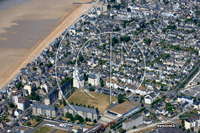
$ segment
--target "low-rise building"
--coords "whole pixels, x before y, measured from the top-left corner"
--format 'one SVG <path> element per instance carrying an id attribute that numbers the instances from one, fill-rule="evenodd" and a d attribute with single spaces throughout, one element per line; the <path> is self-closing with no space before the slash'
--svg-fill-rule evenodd
<path id="1" fill-rule="evenodd" d="M 89 83 L 94 86 L 95 86 L 99 85 L 100 79 L 99 74 L 95 73 L 91 73 L 88 78 L 88 83 Z"/>
<path id="2" fill-rule="evenodd" d="M 145 102 L 146 104 L 150 104 L 157 98 L 155 93 L 153 92 L 150 93 L 144 97 Z"/>
<path id="3" fill-rule="evenodd" d="M 190 105 L 193 104 L 193 98 L 188 96 L 180 96 L 177 98 L 177 102 L 184 103 L 188 102 Z"/>
<path id="4" fill-rule="evenodd" d="M 127 120 L 122 123 L 122 129 L 129 130 L 133 128 L 133 126 L 137 127 L 138 125 L 142 124 L 143 120 L 143 116 L 138 114 L 132 117 L 132 118 Z"/>
<path id="5" fill-rule="evenodd" d="M 22 94 L 23 94 L 21 90 L 18 90 L 18 91 L 12 94 L 12 102 L 14 103 L 18 103 L 18 98 L 22 96 Z"/>
<path id="6" fill-rule="evenodd" d="M 64 114 L 66 114 L 68 112 L 72 114 L 72 115 L 76 115 L 77 113 L 85 117 L 86 118 L 90 118 L 92 120 L 96 119 L 97 121 L 99 118 L 99 111 L 95 109 L 89 108 L 79 106 L 69 105 L 71 106 L 67 105 L 66 105 L 64 109 Z"/>
<path id="7" fill-rule="evenodd" d="M 39 104 L 34 104 L 32 108 L 33 112 L 33 115 L 37 115 L 40 116 L 41 115 L 47 117 L 57 117 L 58 113 L 58 108 L 53 106 L 41 104 L 37 103 Z"/>
<path id="8" fill-rule="evenodd" d="M 185 129 L 190 129 L 192 127 L 199 127 L 200 125 L 200 114 L 196 114 L 196 115 L 191 116 L 186 119 L 185 119 L 184 123 L 185 121 Z"/>
<path id="9" fill-rule="evenodd" d="M 27 109 L 30 105 L 30 99 L 26 97 L 19 97 L 18 100 L 18 102 L 16 103 L 18 107 L 18 109 L 22 110 L 23 111 Z"/>

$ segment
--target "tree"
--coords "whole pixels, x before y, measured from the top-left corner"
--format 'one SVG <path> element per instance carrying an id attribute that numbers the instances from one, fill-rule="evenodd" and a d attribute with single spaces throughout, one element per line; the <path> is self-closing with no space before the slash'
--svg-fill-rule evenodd
<path id="1" fill-rule="evenodd" d="M 146 23 L 144 22 L 142 22 L 138 25 L 140 25 L 140 28 L 146 28 Z"/>
<path id="2" fill-rule="evenodd" d="M 95 91 L 95 88 L 94 87 L 90 87 L 89 90 L 90 91 Z"/>
<path id="3" fill-rule="evenodd" d="M 88 81 L 88 79 L 89 75 L 86 75 L 84 72 L 84 80 L 87 81 Z"/>
<path id="4" fill-rule="evenodd" d="M 131 12 L 131 9 L 129 8 L 126 9 L 128 10 L 126 11 Z"/>
<path id="5" fill-rule="evenodd" d="M 120 128 L 119 133 L 126 133 L 126 130 L 125 129 L 121 129 Z"/>
<path id="6" fill-rule="evenodd" d="M 28 120 L 27 125 L 27 126 L 31 126 L 31 124 Z"/>
<path id="7" fill-rule="evenodd" d="M 53 65 L 50 61 L 47 65 L 48 68 L 52 67 Z"/>
<path id="8" fill-rule="evenodd" d="M 76 114 L 74 118 L 76 119 L 74 120 L 79 120 L 80 123 L 83 123 L 84 121 L 84 120 L 80 115 Z M 89 120 L 89 119 L 88 118 L 88 120 Z"/>
<path id="9" fill-rule="evenodd" d="M 120 37 L 121 42 L 122 41 L 128 42 L 132 39 L 128 36 L 127 38 L 127 36 L 124 36 Z"/>
<path id="10" fill-rule="evenodd" d="M 118 97 L 118 103 L 120 103 L 124 102 L 124 95 L 123 94 L 119 94 Z"/>
<path id="11" fill-rule="evenodd" d="M 187 132 L 190 132 L 190 129 L 187 129 Z"/>
<path id="12" fill-rule="evenodd" d="M 62 100 L 59 101 L 60 105 L 62 104 Z"/>
<path id="13" fill-rule="evenodd" d="M 107 6 L 107 7 L 109 11 L 111 7 L 109 3 Z"/>
<path id="14" fill-rule="evenodd" d="M 10 108 L 14 108 L 16 106 L 11 102 L 8 104 Z"/>
<path id="15" fill-rule="evenodd" d="M 74 121 L 74 118 L 72 114 L 68 112 L 65 114 L 66 119 L 67 118 L 70 118 L 71 121 Z"/>
<path id="16" fill-rule="evenodd" d="M 179 125 L 179 129 L 183 128 L 181 127 L 183 126 Z"/>
<path id="17" fill-rule="evenodd" d="M 83 55 L 79 55 L 79 60 L 81 63 L 84 59 Z"/>
<path id="18" fill-rule="evenodd" d="M 194 131 L 194 127 L 191 127 L 191 131 L 193 132 Z"/>
<path id="19" fill-rule="evenodd" d="M 119 43 L 119 40 L 115 37 L 113 38 L 112 39 L 112 45 L 117 44 L 115 43 Z"/>
<path id="20" fill-rule="evenodd" d="M 101 86 L 102 88 L 104 85 L 104 81 L 102 79 L 100 80 Z"/>
<path id="21" fill-rule="evenodd" d="M 144 41 L 147 45 L 150 45 L 152 41 L 150 38 L 145 38 Z"/>
<path id="22" fill-rule="evenodd" d="M 94 119 L 93 122 L 96 123 L 97 123 L 96 119 Z"/>
<path id="23" fill-rule="evenodd" d="M 200 133 L 200 130 L 198 130 L 198 133 Z"/>
<path id="24" fill-rule="evenodd" d="M 16 86 L 16 88 L 21 89 L 23 87 L 22 82 L 19 82 Z"/>
<path id="25" fill-rule="evenodd" d="M 181 129 L 185 131 L 185 127 L 184 127 Z"/>
<path id="26" fill-rule="evenodd" d="M 66 102 L 63 98 L 63 105 L 66 106 Z"/>
<path id="27" fill-rule="evenodd" d="M 32 100 L 36 100 L 39 101 L 40 99 L 39 95 L 34 91 L 32 92 L 31 93 L 30 99 Z"/>

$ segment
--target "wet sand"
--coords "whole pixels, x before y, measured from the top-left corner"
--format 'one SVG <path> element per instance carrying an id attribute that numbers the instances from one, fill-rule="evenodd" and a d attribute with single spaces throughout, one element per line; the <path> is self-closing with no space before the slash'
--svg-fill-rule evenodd
<path id="1" fill-rule="evenodd" d="M 24 67 L 45 48 L 49 45 L 49 43 L 59 36 L 64 30 L 68 27 L 85 12 L 85 9 L 89 9 L 92 5 L 91 4 L 73 5 L 73 2 L 90 2 L 90 0 L 61 0 L 57 1 L 53 0 L 32 0 L 21 4 L 13 6 L 8 9 L 0 10 L 0 61 L 0 89 L 7 83 L 18 73 L 20 69 Z"/>

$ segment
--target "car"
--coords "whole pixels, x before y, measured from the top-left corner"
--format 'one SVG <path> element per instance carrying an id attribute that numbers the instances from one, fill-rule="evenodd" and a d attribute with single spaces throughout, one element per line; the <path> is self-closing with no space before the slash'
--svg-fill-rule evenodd
<path id="1" fill-rule="evenodd" d="M 58 125 L 61 127 L 63 127 L 63 124 Z"/>
<path id="2" fill-rule="evenodd" d="M 72 127 L 74 125 L 70 124 L 68 124 L 66 125 Z"/>
<path id="3" fill-rule="evenodd" d="M 55 127 L 55 125 L 50 124 L 46 124 L 46 125 L 51 127 Z"/>

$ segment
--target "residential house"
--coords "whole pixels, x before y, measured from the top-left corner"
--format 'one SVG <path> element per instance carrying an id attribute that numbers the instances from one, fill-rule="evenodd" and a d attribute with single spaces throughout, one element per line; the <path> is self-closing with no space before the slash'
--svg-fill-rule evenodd
<path id="1" fill-rule="evenodd" d="M 19 97 L 18 100 L 18 102 L 16 103 L 18 107 L 18 109 L 22 110 L 23 111 L 27 109 L 30 105 L 30 99 L 26 97 Z"/>
<path id="2" fill-rule="evenodd" d="M 96 86 L 99 85 L 100 79 L 99 74 L 95 73 L 90 73 L 89 77 L 88 78 L 88 84 L 89 82 L 92 86 Z"/>
<path id="3" fill-rule="evenodd" d="M 23 92 L 20 90 L 18 90 L 18 91 L 12 94 L 12 102 L 14 103 L 18 103 L 18 98 L 22 96 Z"/>
<path id="4" fill-rule="evenodd" d="M 188 130 L 186 129 L 191 129 L 191 127 L 199 127 L 200 125 L 200 114 L 196 114 L 194 115 L 189 117 L 185 119 L 184 124 L 185 122 L 185 129 Z"/>
<path id="5" fill-rule="evenodd" d="M 157 97 L 155 92 L 150 92 L 152 93 L 147 94 L 144 98 L 146 104 L 151 104 Z"/>

